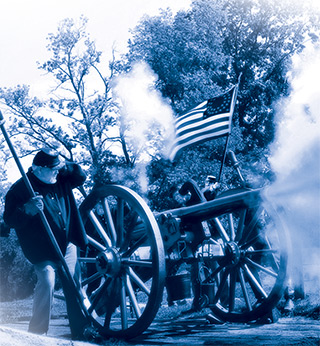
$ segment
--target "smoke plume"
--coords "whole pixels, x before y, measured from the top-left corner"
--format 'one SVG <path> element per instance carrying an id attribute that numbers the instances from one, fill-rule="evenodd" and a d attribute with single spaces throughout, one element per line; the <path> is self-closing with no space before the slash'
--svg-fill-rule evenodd
<path id="1" fill-rule="evenodd" d="M 113 93 L 120 106 L 120 130 L 126 141 L 127 147 L 132 157 L 135 157 L 136 166 L 140 171 L 140 185 L 144 191 L 147 186 L 147 182 L 145 174 L 145 164 L 149 161 L 152 156 L 157 154 L 166 157 L 170 154 L 167 151 L 172 140 L 173 134 L 173 112 L 168 102 L 163 99 L 159 91 L 155 89 L 155 85 L 157 77 L 146 63 L 140 62 L 133 66 L 130 72 L 117 78 L 113 86 Z"/>
<path id="2" fill-rule="evenodd" d="M 120 121 L 122 130 L 125 135 L 130 148 L 138 158 L 138 160 L 142 160 L 154 154 L 154 148 L 165 151 L 164 145 L 173 135 L 173 113 L 169 103 L 166 103 L 159 92 L 154 87 L 157 77 L 146 63 L 140 62 L 133 66 L 130 72 L 116 79 L 113 91 L 120 104 L 121 114 Z M 156 140 L 158 145 L 154 145 Z"/>
<path id="3" fill-rule="evenodd" d="M 320 75 L 320 49 L 310 47 L 300 54 L 293 57 L 292 62 L 292 70 L 288 76 L 291 86 L 291 92 L 289 97 L 281 101 L 277 106 L 277 124 L 276 139 L 272 146 L 272 154 L 270 160 L 271 165 L 277 177 L 276 181 L 269 189 L 268 196 L 277 204 L 285 208 L 286 212 L 286 220 L 291 235 L 293 249 L 291 269 L 295 283 L 299 285 L 298 281 L 304 281 L 306 290 L 313 288 L 319 289 L 320 269 L 320 158 L 320 89 L 319 85 Z"/>

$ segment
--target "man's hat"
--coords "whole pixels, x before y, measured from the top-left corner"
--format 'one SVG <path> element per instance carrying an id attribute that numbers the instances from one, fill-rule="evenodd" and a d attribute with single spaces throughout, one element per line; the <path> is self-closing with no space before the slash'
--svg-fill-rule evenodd
<path id="1" fill-rule="evenodd" d="M 206 179 L 207 179 L 207 181 L 211 183 L 215 183 L 217 180 L 217 178 L 216 177 L 212 175 L 208 175 Z"/>
<path id="2" fill-rule="evenodd" d="M 33 164 L 37 166 L 52 168 L 59 169 L 63 167 L 65 163 L 59 158 L 59 154 L 56 150 L 50 149 L 45 148 L 38 152 L 35 156 L 33 160 Z"/>

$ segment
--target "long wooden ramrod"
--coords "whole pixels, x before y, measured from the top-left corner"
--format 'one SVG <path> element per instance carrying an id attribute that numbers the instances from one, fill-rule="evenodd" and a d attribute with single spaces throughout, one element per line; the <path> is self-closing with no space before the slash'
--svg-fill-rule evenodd
<path id="1" fill-rule="evenodd" d="M 66 262 L 59 246 L 57 242 L 49 224 L 43 210 L 39 210 L 39 215 L 51 242 L 58 256 L 64 270 L 64 272 L 70 284 L 70 286 L 78 300 L 80 306 L 86 317 L 89 317 L 89 314 L 83 303 L 83 299 L 70 272 Z M 37 196 L 22 166 L 19 158 L 14 148 L 6 130 L 4 126 L 5 121 L 2 113 L 0 109 L 0 125 L 3 135 L 12 155 L 19 170 L 23 180 L 26 186 L 31 198 Z"/>

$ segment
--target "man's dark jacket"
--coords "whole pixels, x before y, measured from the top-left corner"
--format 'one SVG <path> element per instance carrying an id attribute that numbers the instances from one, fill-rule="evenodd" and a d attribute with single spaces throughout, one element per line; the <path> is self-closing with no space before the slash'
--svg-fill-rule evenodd
<path id="1" fill-rule="evenodd" d="M 58 173 L 56 184 L 48 184 L 44 183 L 35 176 L 30 168 L 27 175 L 35 192 L 43 196 L 44 206 L 44 212 L 53 233 L 58 243 L 63 255 L 64 255 L 69 241 L 80 247 L 85 248 L 87 244 L 87 239 L 83 224 L 76 203 L 72 189 L 83 184 L 86 178 L 85 174 L 79 166 L 75 164 L 68 164 Z M 22 249 L 27 259 L 32 263 L 37 263 L 48 260 L 56 262 L 60 259 L 54 249 L 43 225 L 39 214 L 33 216 L 27 215 L 24 211 L 24 204 L 29 200 L 30 196 L 22 178 L 13 184 L 6 196 L 4 216 L 4 220 L 10 227 L 15 229 Z"/>

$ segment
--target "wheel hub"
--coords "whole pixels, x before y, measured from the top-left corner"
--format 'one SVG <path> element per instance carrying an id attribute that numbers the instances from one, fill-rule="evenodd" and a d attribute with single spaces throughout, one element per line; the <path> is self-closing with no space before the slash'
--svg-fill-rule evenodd
<path id="1" fill-rule="evenodd" d="M 237 244 L 234 242 L 230 242 L 226 245 L 225 250 L 225 254 L 228 265 L 233 266 L 237 265 L 239 262 L 241 253 L 239 248 Z"/>
<path id="2" fill-rule="evenodd" d="M 99 253 L 97 257 L 96 258 L 96 265 L 97 269 L 101 274 L 105 275 L 114 276 L 118 274 L 120 270 L 121 266 L 121 260 L 117 250 L 113 248 L 110 248 L 103 252 Z"/>

